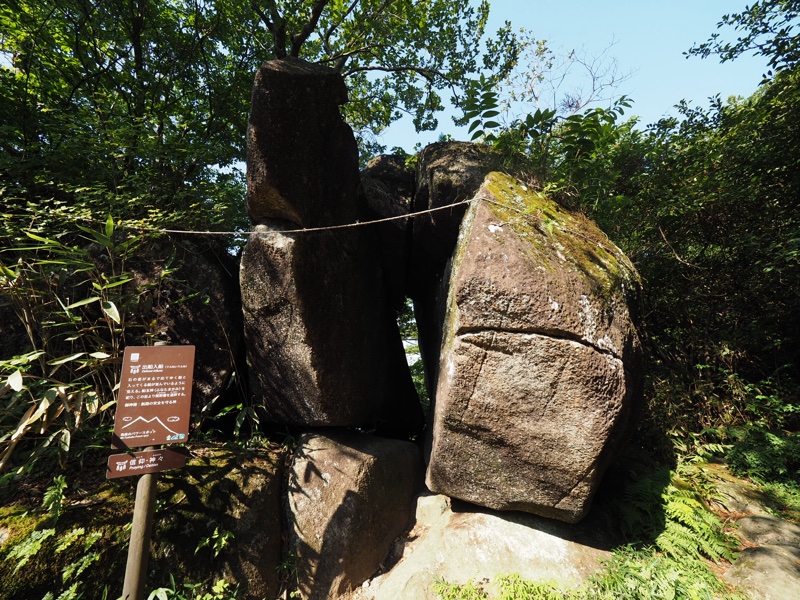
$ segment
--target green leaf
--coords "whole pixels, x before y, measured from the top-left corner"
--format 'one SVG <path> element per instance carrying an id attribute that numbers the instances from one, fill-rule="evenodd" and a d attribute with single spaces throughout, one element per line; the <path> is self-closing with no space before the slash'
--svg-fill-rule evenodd
<path id="1" fill-rule="evenodd" d="M 102 300 L 98 297 L 90 297 L 92 298 L 87 298 L 71 304 L 65 307 L 67 310 L 90 304 L 97 301 Z"/>
<path id="2" fill-rule="evenodd" d="M 24 385 L 23 382 L 23 377 L 21 371 L 18 369 L 7 378 L 7 383 L 14 391 L 18 392 L 22 390 Z"/>
<path id="3" fill-rule="evenodd" d="M 90 228 L 85 227 L 80 225 L 76 225 L 80 230 L 88 234 L 98 243 L 107 248 L 111 248 L 113 245 L 111 239 L 107 236 Z"/>
<path id="4" fill-rule="evenodd" d="M 110 301 L 103 301 L 101 306 L 104 313 L 116 323 L 120 324 L 121 320 L 119 311 L 114 303 Z"/>
<path id="5" fill-rule="evenodd" d="M 85 355 L 85 352 L 76 353 L 59 359 L 48 361 L 47 364 L 53 366 L 61 365 L 75 360 Z"/>
<path id="6" fill-rule="evenodd" d="M 44 243 L 48 245 L 59 245 L 58 241 L 47 238 L 42 237 L 33 233 L 29 231 L 26 231 L 25 234 L 32 239 Z"/>
<path id="7" fill-rule="evenodd" d="M 65 454 L 69 452 L 71 444 L 71 433 L 68 429 L 64 429 L 59 439 L 58 444 L 59 450 Z"/>
<path id="8" fill-rule="evenodd" d="M 24 540 L 13 547 L 6 556 L 6 560 L 13 559 L 19 559 L 14 571 L 14 575 L 34 556 L 39 552 L 44 541 L 56 534 L 54 529 L 35 530 Z"/>
<path id="9" fill-rule="evenodd" d="M 104 290 L 111 289 L 117 287 L 134 280 L 134 277 L 124 277 L 120 279 L 97 287 Z M 93 285 L 97 285 L 94 282 Z"/>
<path id="10" fill-rule="evenodd" d="M 110 239 L 112 237 L 114 230 L 114 223 L 113 218 L 109 215 L 106 222 L 105 227 L 105 233 L 106 237 Z"/>

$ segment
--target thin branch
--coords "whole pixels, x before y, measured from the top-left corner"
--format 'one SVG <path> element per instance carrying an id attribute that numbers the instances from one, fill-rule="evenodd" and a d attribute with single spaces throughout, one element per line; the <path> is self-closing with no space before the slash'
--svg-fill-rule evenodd
<path id="1" fill-rule="evenodd" d="M 336 23 L 331 24 L 331 25 L 322 37 L 323 47 L 328 54 L 331 50 L 330 45 L 330 39 L 334 31 L 341 26 L 350 14 L 354 11 L 355 7 L 359 4 L 360 0 L 353 0 L 348 8 L 345 12 L 340 20 Z"/>
<path id="2" fill-rule="evenodd" d="M 673 247 L 667 239 L 665 234 L 659 225 L 658 229 L 664 241 L 676 259 L 681 263 L 693 268 L 702 269 L 705 268 L 691 263 L 681 258 Z"/>
<path id="3" fill-rule="evenodd" d="M 323 39 L 323 47 L 330 53 L 330 39 L 336 29 L 342 25 L 346 19 L 358 4 L 360 0 L 354 0 L 341 20 L 337 23 L 329 28 Z M 364 23 L 371 23 L 377 21 L 377 15 L 379 15 L 391 5 L 396 0 L 386 0 L 373 12 L 367 15 L 359 15 L 355 18 Z M 350 48 L 366 39 L 371 32 L 371 28 L 357 28 L 355 37 L 347 41 L 343 47 Z M 338 56 L 335 60 L 333 68 L 338 72 L 342 72 L 347 59 L 351 55 L 348 50 L 347 52 Z"/>
<path id="4" fill-rule="evenodd" d="M 335 62 L 337 65 L 350 57 L 358 54 L 371 53 L 375 56 L 374 52 L 371 52 L 375 49 L 384 49 L 386 46 L 382 44 L 371 44 L 373 45 L 368 45 L 333 56 L 326 58 L 320 59 L 319 63 Z M 341 70 L 339 67 L 337 70 Z"/>
<path id="5" fill-rule="evenodd" d="M 270 20 L 268 16 L 258 5 L 254 0 L 251 4 L 252 9 L 257 13 L 262 21 L 270 32 L 274 32 L 275 28 L 274 24 Z"/>

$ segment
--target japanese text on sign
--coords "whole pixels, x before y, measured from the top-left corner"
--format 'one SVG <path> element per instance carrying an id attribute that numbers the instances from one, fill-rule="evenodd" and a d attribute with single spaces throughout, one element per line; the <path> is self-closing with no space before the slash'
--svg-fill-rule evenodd
<path id="1" fill-rule="evenodd" d="M 109 456 L 107 470 L 107 478 L 114 478 L 141 475 L 149 473 L 155 473 L 184 466 L 186 461 L 186 454 L 172 449 L 161 449 L 138 452 L 131 454 L 120 454 Z"/>

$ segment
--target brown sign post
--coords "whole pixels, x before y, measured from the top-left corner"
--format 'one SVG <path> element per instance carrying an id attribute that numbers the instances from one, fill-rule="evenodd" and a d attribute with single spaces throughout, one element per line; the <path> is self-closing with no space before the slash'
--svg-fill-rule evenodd
<path id="1" fill-rule="evenodd" d="M 186 442 L 188 438 L 195 346 L 154 346 L 150 347 L 127 347 L 124 356 L 111 447 L 122 451 L 137 447 Z M 155 507 L 157 473 L 164 470 L 181 467 L 185 464 L 185 454 L 169 449 L 156 449 L 151 447 L 141 452 L 113 455 L 108 459 L 107 478 L 139 475 L 123 591 L 123 600 L 143 600 L 144 596 L 149 544 Z"/>

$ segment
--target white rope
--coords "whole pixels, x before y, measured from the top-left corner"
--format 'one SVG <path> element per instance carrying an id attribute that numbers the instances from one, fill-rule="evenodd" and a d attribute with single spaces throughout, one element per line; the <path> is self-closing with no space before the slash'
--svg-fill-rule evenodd
<path id="1" fill-rule="evenodd" d="M 410 218 L 420 215 L 426 214 L 449 209 L 462 205 L 468 204 L 480 198 L 473 198 L 473 199 L 456 202 L 448 205 L 411 213 L 369 221 L 357 221 L 353 223 L 311 228 L 280 230 L 272 230 L 230 231 L 198 231 L 167 229 L 156 229 L 160 233 L 184 234 L 193 235 L 232 235 L 245 236 L 256 235 L 285 234 L 308 233 L 344 229 L 372 225 L 381 223 Z"/>

